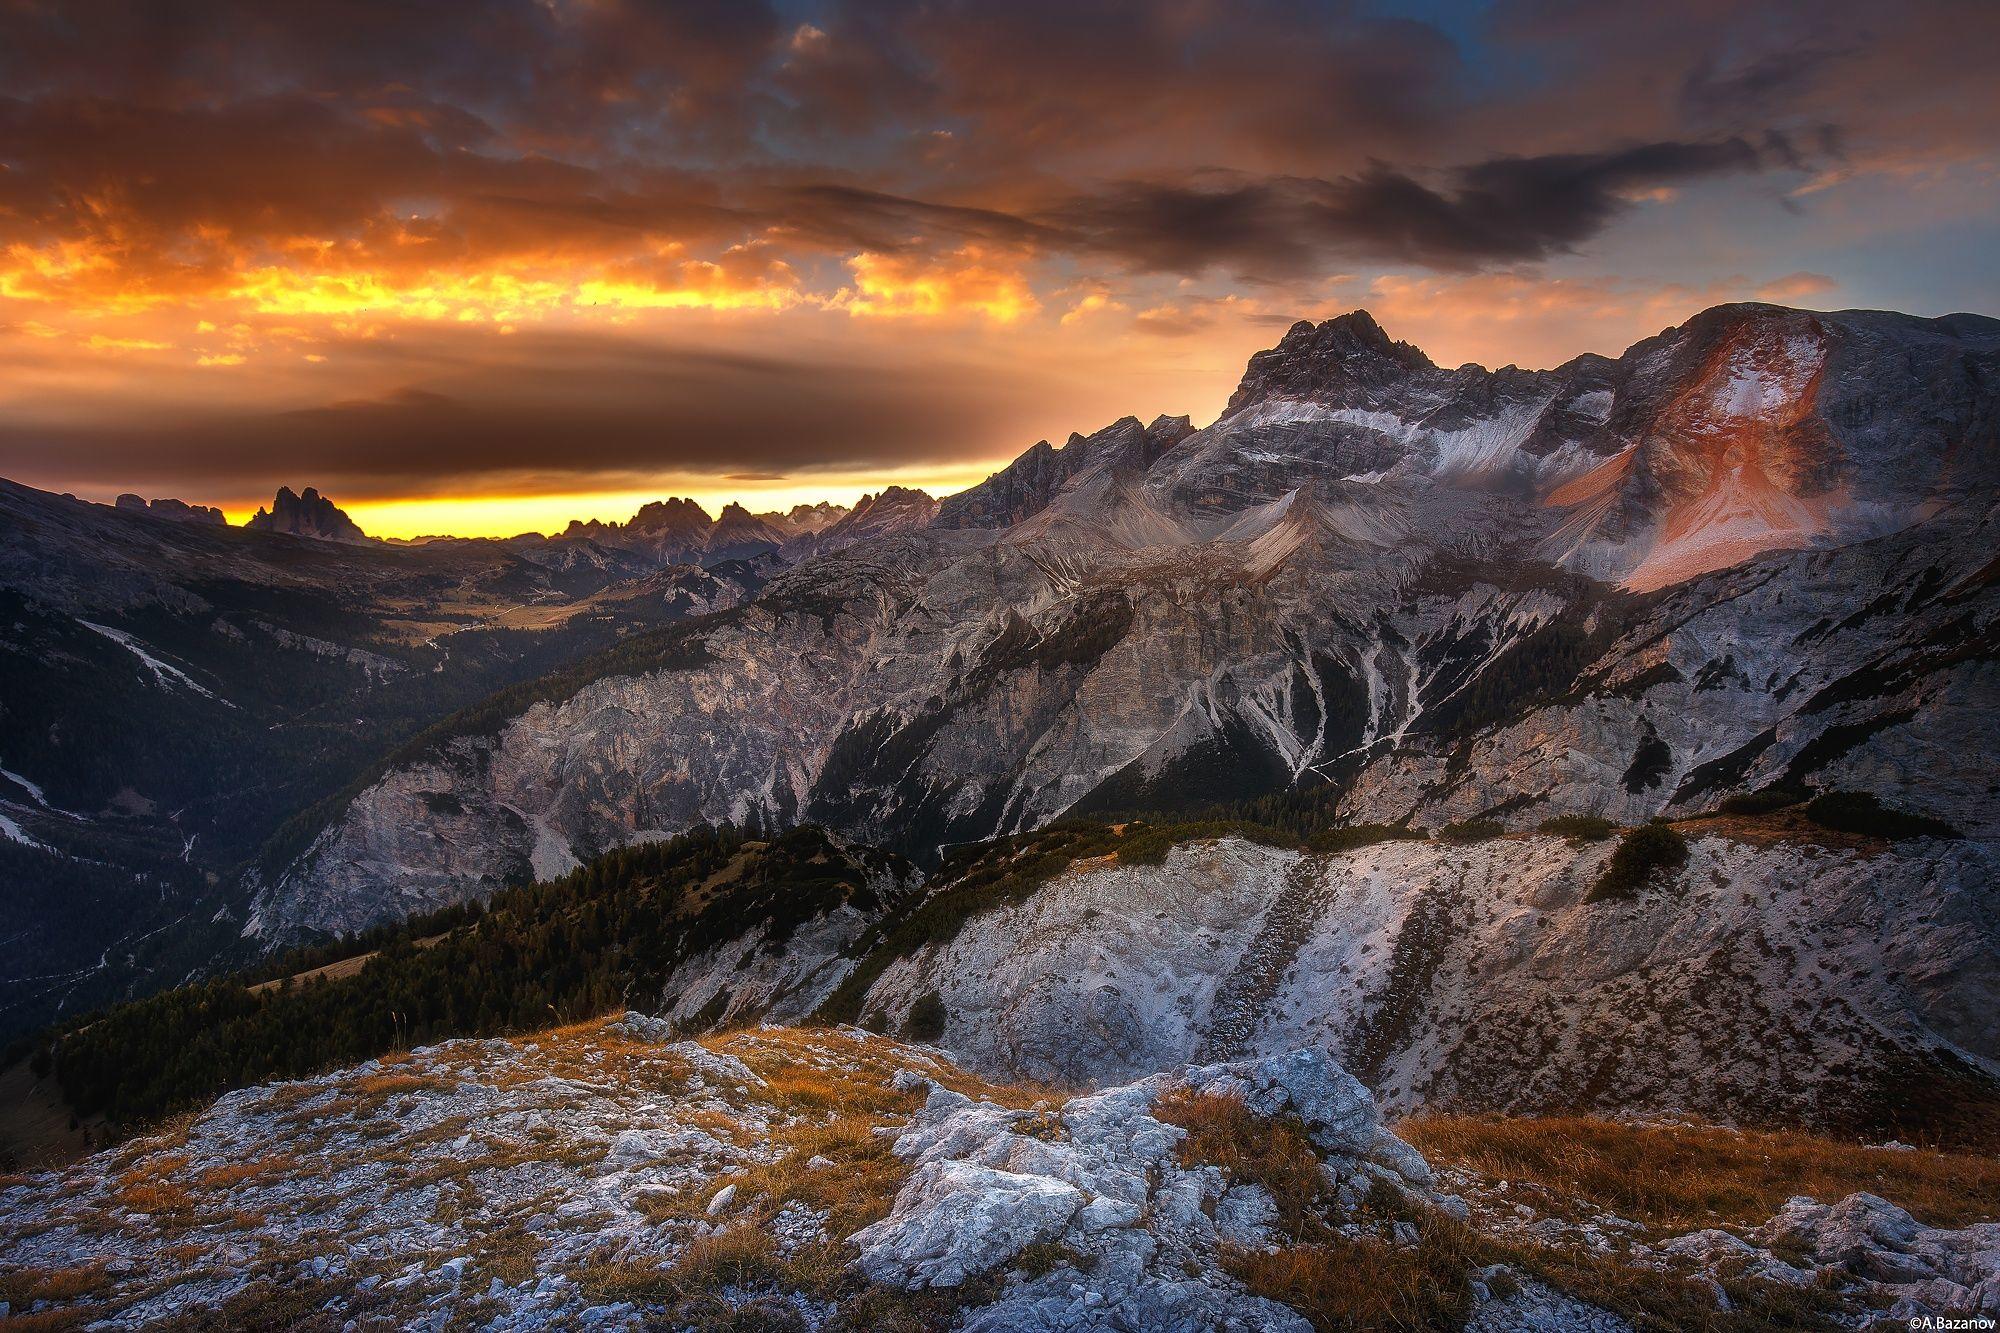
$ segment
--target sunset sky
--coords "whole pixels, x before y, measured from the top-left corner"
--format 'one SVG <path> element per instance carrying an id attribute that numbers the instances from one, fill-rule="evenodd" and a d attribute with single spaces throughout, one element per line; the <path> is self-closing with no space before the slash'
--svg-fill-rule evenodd
<path id="1" fill-rule="evenodd" d="M 1439 361 L 1550 366 L 1585 350 L 1610 354 L 1719 300 L 2000 313 L 2000 4 L 1969 0 L 1904 3 L 1207 3 L 488 0 L 392 4 L 334 0 L 0 0 L 0 477 L 105 500 L 124 490 L 224 505 L 238 521 L 282 484 L 320 486 L 378 535 L 507 533 L 629 513 L 666 493 L 768 508 L 903 484 L 944 491 L 968 485 L 1036 440 L 1166 411 L 1212 420 L 1250 355 L 1294 321 L 1361 307 Z"/>

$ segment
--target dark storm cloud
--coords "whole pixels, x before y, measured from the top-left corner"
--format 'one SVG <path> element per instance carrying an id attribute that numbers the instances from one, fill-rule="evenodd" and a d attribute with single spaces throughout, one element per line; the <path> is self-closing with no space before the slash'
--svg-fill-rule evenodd
<path id="1" fill-rule="evenodd" d="M 1009 419 L 1019 388 L 982 367 L 942 361 L 917 378 L 903 364 L 834 355 L 756 356 L 571 333 L 511 338 L 502 359 L 463 363 L 448 340 L 400 351 L 405 360 L 430 371 L 430 383 L 298 410 L 245 412 L 221 409 L 124 424 L 0 423 L 0 475 L 44 477 L 61 464 L 81 487 L 119 486 L 128 478 L 157 475 L 163 458 L 173 458 L 190 494 L 231 494 L 232 478 L 268 476 L 275 468 L 360 498 L 479 488 L 479 477 L 560 473 L 604 479 L 645 476 L 676 468 L 768 477 L 832 466 L 897 467 L 936 459 L 939 440 L 976 440 L 989 449 L 1017 442 L 979 437 L 990 423 Z"/>
<path id="2" fill-rule="evenodd" d="M 1487 112 L 1537 96 L 1534 86 L 1484 85 L 1458 42 L 1425 23 L 1375 16 L 1347 3 L 830 3 L 785 16 L 756 0 L 471 0 L 410 6 L 343 0 L 278 8 L 244 0 L 0 2 L 0 155 L 0 242 L 91 241 L 138 282 L 175 291 L 299 238 L 351 247 L 350 266 L 501 262 L 524 253 L 613 254 L 643 233 L 711 250 L 767 234 L 805 252 L 895 251 L 973 241 L 1027 251 L 1112 255 L 1135 269 L 1293 277 L 1356 254 L 1457 268 L 1543 256 L 1586 241 L 1618 214 L 1620 190 L 1759 165 L 1737 141 L 1606 133 L 1613 146 L 1549 153 L 1536 140 L 1574 138 L 1572 123 L 1520 129 L 1505 150 L 1465 160 L 1453 143 Z M 1677 54 L 1672 72 L 1685 118 L 1771 113 L 1852 63 L 1839 43 L 1739 51 L 1720 34 Z M 1607 20 L 1540 5 L 1512 25 L 1562 32 L 1583 22 L 1608 50 Z M 1803 158 L 1772 151 L 1764 160 L 1797 168 Z"/>
<path id="3" fill-rule="evenodd" d="M 0 83 L 18 95 L 96 96 L 150 106 L 185 106 L 292 92 L 323 99 L 394 103 L 409 96 L 457 106 L 496 124 L 549 136 L 596 135 L 593 147 L 617 150 L 617 137 L 669 130 L 681 136 L 738 135 L 752 78 L 785 31 L 771 7 L 757 0 L 435 0 L 414 4 L 367 0 L 324 0 L 275 6 L 259 0 L 5 0 L 0 9 L 8 40 L 0 45 Z"/>
<path id="4" fill-rule="evenodd" d="M 885 252 L 903 251 L 929 238 L 995 242 L 1010 246 L 1058 249 L 1069 239 L 1058 229 L 999 210 L 947 205 L 841 185 L 806 185 L 768 193 L 762 214 L 772 225 L 793 236 L 844 250 L 857 248 Z"/>
<path id="5" fill-rule="evenodd" d="M 1179 184 L 1134 184 L 1065 205 L 1056 215 L 1081 243 L 1141 270 L 1195 274 L 1218 266 L 1245 276 L 1278 279 L 1319 271 L 1338 258 L 1391 259 L 1449 270 L 1543 258 L 1589 239 L 1621 209 L 1629 192 L 1758 168 L 1761 155 L 1744 140 L 1732 139 L 1715 143 L 1655 143 L 1603 154 L 1498 159 L 1461 169 L 1440 187 L 1382 165 L 1340 180 L 1277 179 L 1227 183 L 1208 188 Z"/>

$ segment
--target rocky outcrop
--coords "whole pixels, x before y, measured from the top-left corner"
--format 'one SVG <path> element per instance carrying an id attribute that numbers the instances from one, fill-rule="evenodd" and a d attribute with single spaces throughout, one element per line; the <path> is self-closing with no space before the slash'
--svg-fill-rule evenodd
<path id="1" fill-rule="evenodd" d="M 1955 1230 L 1921 1226 L 1906 1210 L 1872 1194 L 1856 1193 L 1828 1206 L 1807 1197 L 1796 1197 L 1751 1237 L 1764 1251 L 1736 1242 L 1746 1252 L 1735 1259 L 1769 1271 L 1784 1263 L 1769 1251 L 1803 1254 L 1822 1270 L 1832 1269 L 1839 1277 L 1862 1280 L 1890 1304 L 1888 1317 L 1908 1321 L 1938 1310 L 2000 1314 L 2000 1223 L 1986 1222 Z"/>
<path id="2" fill-rule="evenodd" d="M 725 506 L 706 535 L 702 549 L 703 563 L 717 563 L 774 554 L 784 545 L 788 535 L 783 526 L 750 512 L 740 504 L 733 502 Z"/>
<path id="3" fill-rule="evenodd" d="M 967 1312 L 962 1328 L 984 1330 L 1191 1328 L 1305 1330 L 1312 1326 L 1280 1304 L 1244 1293 L 1222 1270 L 1218 1253 L 1227 1246 L 1260 1247 L 1272 1241 L 1276 1209 L 1262 1187 L 1235 1183 L 1214 1166 L 1184 1162 L 1176 1151 L 1187 1131 L 1152 1114 L 1159 1097 L 1174 1091 L 1238 1099 L 1258 1118 L 1297 1117 L 1323 1158 L 1322 1171 L 1353 1205 L 1376 1180 L 1428 1203 L 1431 1175 L 1421 1156 L 1382 1127 L 1372 1100 L 1358 1082 L 1319 1052 L 1302 1050 L 1271 1059 L 1193 1068 L 1072 1099 L 1056 1111 L 1010 1110 L 929 1084 L 926 1105 L 896 1138 L 895 1153 L 915 1166 L 887 1218 L 850 1237 L 860 1252 L 854 1266 L 872 1281 L 907 1289 L 956 1286 L 1006 1265 L 1031 1245 L 1054 1245 L 1067 1257 L 1056 1271 L 1010 1286 L 1001 1300 Z"/>
<path id="4" fill-rule="evenodd" d="M 799 505 L 785 513 L 754 513 L 734 501 L 713 517 L 692 498 L 678 497 L 645 503 L 627 523 L 573 520 L 563 532 L 552 537 L 528 536 L 513 540 L 524 549 L 549 553 L 532 557 L 542 564 L 571 551 L 598 550 L 635 564 L 639 571 L 686 564 L 712 568 L 737 561 L 780 560 L 792 563 L 823 548 L 832 549 L 863 536 L 921 526 L 929 519 L 929 511 L 914 512 L 900 523 L 889 515 L 900 506 L 900 497 L 922 495 L 892 487 L 881 499 L 890 502 L 872 524 L 863 521 L 849 539 L 832 538 L 831 530 L 858 517 L 859 511 L 823 502 L 814 506 Z M 877 497 L 866 497 L 870 507 L 877 505 Z"/>
<path id="5" fill-rule="evenodd" d="M 931 525 L 938 512 L 939 502 L 922 490 L 891 485 L 878 494 L 863 495 L 850 510 L 839 515 L 834 521 L 801 533 L 783 547 L 783 557 L 795 562 L 828 552 L 838 551 L 859 543 L 919 531 Z"/>
<path id="6" fill-rule="evenodd" d="M 1731 1309 L 1742 1324 L 1807 1308 L 1829 1328 L 1995 1309 L 2000 1223 L 1927 1226 L 1887 1198 L 1858 1192 L 1829 1205 L 1794 1197 L 1773 1217 L 1731 1210 L 1701 1232 L 1665 1230 L 1606 1212 L 1600 1202 L 1425 1157 L 1384 1127 L 1372 1098 L 1339 1064 L 1318 1049 L 1172 1071 L 1053 1102 L 1027 1089 L 983 1082 L 934 1051 L 848 1029 L 760 1027 L 697 1041 L 676 1040 L 670 1023 L 634 1015 L 507 1039 L 447 1041 L 308 1079 L 239 1090 L 171 1126 L 67 1167 L 0 1178 L 0 1318 L 127 1329 L 183 1327 L 192 1308 L 214 1325 L 328 1324 L 630 1330 L 720 1323 L 987 1330 L 1289 1330 L 1384 1323 L 1371 1283 L 1420 1291 L 1432 1308 L 1474 1330 L 1620 1330 L 1637 1308 L 1606 1309 L 1529 1276 L 1579 1277 L 1584 1292 L 1611 1303 L 1631 1279 L 1689 1323 Z M 1718 1187 L 1758 1195 L 1798 1159 L 1784 1139 Z M 1652 1130 L 1598 1122 L 1593 1134 L 1647 1162 Z M 1322 1290 L 1287 1273 L 1348 1275 Z M 1925 1157 L 1933 1196 L 1949 1157 Z M 1888 1194 L 1912 1175 L 1882 1171 Z"/>
<path id="7" fill-rule="evenodd" d="M 157 518 L 215 526 L 226 525 L 227 519 L 222 510 L 211 506 L 193 505 L 176 498 L 157 498 L 150 501 L 136 494 L 124 493 L 117 496 L 114 507 L 121 512 L 142 514 Z"/>
<path id="8" fill-rule="evenodd" d="M 363 543 L 371 540 L 349 516 L 310 485 L 302 494 L 294 493 L 288 486 L 279 488 L 270 510 L 261 508 L 244 525 L 251 530 L 286 534 L 327 541 Z"/>

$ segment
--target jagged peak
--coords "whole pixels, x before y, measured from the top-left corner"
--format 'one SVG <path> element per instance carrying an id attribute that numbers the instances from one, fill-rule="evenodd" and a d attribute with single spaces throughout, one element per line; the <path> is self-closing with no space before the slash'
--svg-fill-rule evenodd
<path id="1" fill-rule="evenodd" d="M 1294 323 L 1275 347 L 1253 354 L 1224 414 L 1270 397 L 1342 399 L 1365 394 L 1369 389 L 1438 371 L 1426 353 L 1411 344 L 1392 340 L 1367 310 L 1361 308 L 1316 324 L 1304 320 Z"/>
<path id="2" fill-rule="evenodd" d="M 664 500 L 649 501 L 640 507 L 628 524 L 633 527 L 647 527 L 664 525 L 669 522 L 698 522 L 705 525 L 713 521 L 705 509 L 691 497 L 671 497 Z"/>

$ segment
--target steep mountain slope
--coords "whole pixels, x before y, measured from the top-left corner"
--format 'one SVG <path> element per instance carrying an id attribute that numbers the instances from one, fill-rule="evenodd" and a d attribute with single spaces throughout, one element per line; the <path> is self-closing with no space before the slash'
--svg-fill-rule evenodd
<path id="1" fill-rule="evenodd" d="M 240 868 L 287 819 L 343 788 L 414 732 L 499 688 L 546 673 L 639 629 L 733 604 L 762 582 L 748 567 L 673 568 L 621 583 L 616 572 L 549 570 L 490 542 L 437 542 L 415 546 L 319 539 L 191 521 L 171 509 L 97 506 L 0 482 L 0 722 L 0 937 L 8 941 L 0 982 L 0 1035 L 40 1024 L 67 1005 L 99 1000 L 230 957 Z"/>
<path id="2" fill-rule="evenodd" d="M 1071 1083 L 1115 1080 L 1190 1059 L 1239 1058 L 1307 1046 L 1332 1051 L 1394 1110 L 1689 1112 L 1732 1121 L 1911 1135 L 1930 1117 L 1993 1102 L 2000 1079 L 2000 917 L 1993 894 L 2000 863 L 1991 844 L 1924 841 L 1886 845 L 1749 820 L 1689 824 L 1690 862 L 1631 901 L 1587 899 L 1612 844 L 1575 845 L 1559 837 L 1504 838 L 1468 846 L 1403 841 L 1322 857 L 1230 840 L 1184 844 L 1158 866 L 1081 862 L 1024 899 L 970 915 L 948 938 L 891 961 L 855 1007 L 899 1029 L 919 996 L 942 998 L 942 1043 L 978 1069 Z M 727 975 L 678 977 L 678 1013 L 694 1014 Z"/>
<path id="3" fill-rule="evenodd" d="M 1295 329 L 1252 363 L 1226 414 L 1207 429 L 1131 419 L 1023 460 L 940 508 L 933 527 L 859 542 L 784 571 L 752 604 L 635 642 L 506 707 L 480 709 L 365 791 L 260 892 L 254 926 L 267 940 L 354 929 L 412 906 L 448 903 L 608 847 L 708 820 L 817 821 L 930 862 L 944 845 L 1033 826 L 1066 811 L 1160 810 L 1308 788 L 1342 817 L 1442 823 L 1479 815 L 1527 826 L 1552 813 L 1600 813 L 1627 821 L 1706 808 L 1724 793 L 1781 782 L 1869 788 L 1988 838 L 2000 832 L 1989 754 L 1996 746 L 1994 500 L 2000 473 L 2000 322 L 1721 306 L 1612 360 L 1588 356 L 1550 372 L 1441 370 L 1359 314 Z"/>
<path id="4" fill-rule="evenodd" d="M 1398 838 L 1366 846 L 1366 831 L 1298 837 L 1252 827 L 1257 843 L 1207 824 L 1062 825 L 958 851 L 920 890 L 908 862 L 801 827 L 771 840 L 711 829 L 620 850 L 555 880 L 498 894 L 483 914 L 455 910 L 281 961 L 274 968 L 166 993 L 71 1022 L 45 1039 L 62 1097 L 76 1114 L 139 1124 L 265 1076 L 302 1074 L 420 1040 L 489 1035 L 634 1002 L 687 1033 L 766 1022 L 849 1021 L 935 1040 L 987 1074 L 1085 1084 L 1134 1077 L 1179 1063 L 1330 1049 L 1396 1110 L 1695 1112 L 1713 1118 L 1931 1141 L 2000 1136 L 2000 1048 L 1989 1016 L 2000 995 L 2000 930 L 1993 844 L 1919 836 L 1895 842 L 1827 829 L 1818 807 L 1684 822 L 1686 860 L 1608 892 L 1605 869 L 1629 851 L 1561 836 Z"/>

